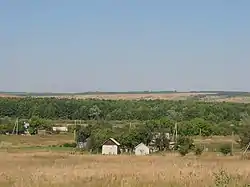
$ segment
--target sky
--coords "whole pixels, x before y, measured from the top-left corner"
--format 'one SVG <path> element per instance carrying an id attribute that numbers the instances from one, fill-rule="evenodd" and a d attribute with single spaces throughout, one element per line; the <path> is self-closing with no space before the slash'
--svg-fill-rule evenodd
<path id="1" fill-rule="evenodd" d="M 0 6 L 0 91 L 38 92 L 75 92 L 98 91 L 125 91 L 148 90 L 175 90 L 179 91 L 202 90 L 225 90 L 250 91 L 250 24 L 250 0 L 237 1 L 233 0 L 211 0 L 207 1 L 193 0 L 177 0 L 173 1 L 163 0 L 128 0 L 124 1 L 110 0 L 71 0 L 21 0 L 1 0 Z"/>

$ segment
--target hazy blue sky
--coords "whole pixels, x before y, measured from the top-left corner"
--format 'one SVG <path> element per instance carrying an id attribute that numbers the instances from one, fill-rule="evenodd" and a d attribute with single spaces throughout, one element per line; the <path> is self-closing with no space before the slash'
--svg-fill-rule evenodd
<path id="1" fill-rule="evenodd" d="M 113 0 L 31 0 L 0 0 L 0 90 L 9 91 L 60 92 L 107 91 L 148 90 L 241 90 L 250 91 L 250 0 L 210 0 L 206 1 L 198 0 L 177 0 L 173 1 L 163 0 L 127 0 L 121 1 Z"/>

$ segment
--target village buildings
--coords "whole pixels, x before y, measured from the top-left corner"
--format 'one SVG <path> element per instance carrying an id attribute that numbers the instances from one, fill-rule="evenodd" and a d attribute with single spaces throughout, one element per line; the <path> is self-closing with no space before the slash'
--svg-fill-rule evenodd
<path id="1" fill-rule="evenodd" d="M 139 144 L 135 147 L 135 155 L 139 156 L 140 155 L 146 155 L 150 154 L 150 151 L 149 146 L 148 148 L 145 144 L 141 143 Z"/>
<path id="2" fill-rule="evenodd" d="M 102 154 L 105 155 L 116 155 L 120 153 L 120 143 L 118 142 L 114 139 L 112 138 L 110 138 L 104 142 L 102 146 Z"/>

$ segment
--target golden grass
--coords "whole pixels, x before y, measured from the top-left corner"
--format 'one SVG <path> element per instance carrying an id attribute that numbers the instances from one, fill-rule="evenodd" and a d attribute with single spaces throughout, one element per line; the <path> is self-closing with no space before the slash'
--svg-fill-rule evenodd
<path id="1" fill-rule="evenodd" d="M 116 100 L 130 100 L 149 99 L 153 100 L 157 99 L 168 100 L 181 100 L 186 99 L 191 96 L 202 95 L 208 95 L 213 93 L 191 93 L 187 92 L 185 93 L 150 93 L 134 94 L 130 93 L 126 94 L 98 94 L 78 95 L 68 95 L 48 96 L 34 96 L 32 97 L 39 98 L 45 98 L 50 97 L 61 98 L 65 98 L 84 99 L 97 99 Z M 19 96 L 11 95 L 0 95 L 0 97 L 17 97 Z"/>
<path id="2" fill-rule="evenodd" d="M 168 154 L 164 156 L 144 156 L 140 157 L 132 156 L 112 156 L 90 155 L 71 155 L 67 153 L 44 152 L 22 153 L 14 153 L 0 152 L 0 187 L 7 187 L 80 187 L 84 186 L 95 187 L 106 187 L 110 186 L 117 187 L 147 187 L 152 186 L 161 187 L 165 186 L 180 187 L 185 186 L 192 187 L 215 186 L 221 186 L 224 184 L 229 184 L 226 186 L 243 186 L 250 183 L 250 172 L 249 161 L 245 160 L 241 160 L 237 157 L 225 157 L 219 156 L 209 153 L 204 154 L 201 158 L 197 158 L 191 155 L 186 157 L 181 157 L 175 154 Z M 220 172 L 224 170 L 226 173 Z"/>
<path id="3" fill-rule="evenodd" d="M 98 94 L 78 95 L 56 95 L 36 96 L 32 96 L 35 98 L 43 98 L 52 97 L 62 99 L 62 98 L 71 99 L 94 99 L 115 100 L 141 100 L 139 99 L 146 100 L 154 100 L 158 99 L 163 100 L 185 100 L 191 97 L 201 95 L 208 95 L 204 98 L 201 98 L 200 101 L 213 102 L 220 102 L 241 103 L 250 103 L 250 97 L 248 96 L 235 96 L 228 98 L 224 98 L 220 96 L 215 96 L 211 95 L 216 93 L 197 93 L 188 92 L 184 93 L 149 93 L 135 94 L 131 93 L 125 94 Z M 0 98 L 2 97 L 11 98 L 20 97 L 24 97 L 26 96 L 21 96 L 4 94 L 0 94 Z"/>
<path id="4" fill-rule="evenodd" d="M 191 96 L 192 96 L 208 94 L 210 93 L 190 93 L 186 92 L 188 93 L 154 93 L 136 94 L 100 94 L 82 95 L 64 96 L 56 96 L 54 97 L 61 98 L 66 98 L 85 99 L 95 99 L 114 100 L 139 100 L 141 99 L 150 100 L 148 99 L 153 100 L 159 99 L 164 100 L 181 100 L 186 99 Z"/>
<path id="5" fill-rule="evenodd" d="M 19 136 L 13 135 L 0 135 L 0 148 L 3 147 L 16 147 L 18 148 L 23 147 L 40 146 L 59 145 L 63 144 L 64 143 L 68 143 L 73 141 L 73 135 L 69 133 L 69 134 L 48 135 L 42 136 L 37 135 L 29 136 L 23 136 L 17 135 Z"/>

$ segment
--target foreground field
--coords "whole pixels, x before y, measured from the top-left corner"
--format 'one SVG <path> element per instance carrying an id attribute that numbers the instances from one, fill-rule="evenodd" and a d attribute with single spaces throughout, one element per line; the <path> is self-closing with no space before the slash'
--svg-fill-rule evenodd
<path id="1" fill-rule="evenodd" d="M 250 183 L 250 169 L 248 165 L 249 161 L 240 159 L 240 153 L 235 154 L 236 156 L 218 156 L 218 153 L 206 152 L 200 158 L 190 154 L 182 158 L 178 153 L 167 153 L 164 155 L 154 155 L 138 157 L 131 155 L 108 156 L 84 154 L 76 153 L 72 154 L 72 149 L 56 148 L 51 149 L 50 145 L 60 145 L 64 143 L 72 141 L 72 134 L 62 134 L 64 135 L 32 136 L 0 136 L 0 187 L 80 187 L 84 186 L 95 187 L 105 187 L 109 186 L 116 187 L 147 187 L 152 186 L 161 187 L 165 186 L 180 187 L 185 186 L 192 187 L 235 186 L 245 186 Z M 194 142 L 211 145 L 226 142 L 231 142 L 230 137 L 212 137 L 209 139 L 200 139 L 196 138 Z"/>
<path id="2" fill-rule="evenodd" d="M 166 186 L 179 187 L 186 186 L 190 187 L 215 186 L 247 186 L 250 182 L 250 169 L 248 165 L 249 161 L 245 160 L 241 160 L 237 157 L 224 157 L 208 154 L 198 158 L 191 156 L 184 158 L 174 154 L 170 154 L 163 156 L 147 156 L 143 157 L 129 156 L 112 156 L 90 155 L 71 155 L 67 153 L 45 152 L 19 153 L 14 153 L 0 152 L 0 186 L 3 187 L 68 187 L 80 187 L 84 186 L 103 187 L 111 186 L 116 187 L 145 187 L 152 186 L 161 187 Z"/>

